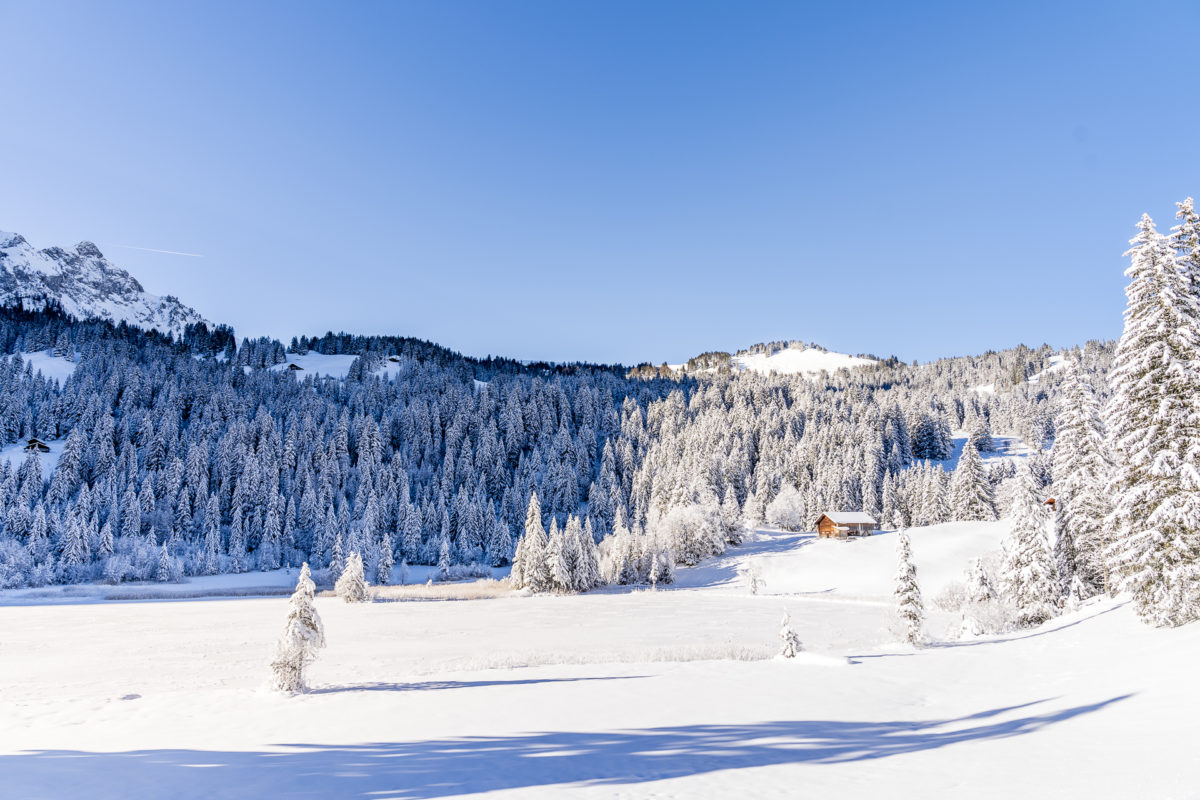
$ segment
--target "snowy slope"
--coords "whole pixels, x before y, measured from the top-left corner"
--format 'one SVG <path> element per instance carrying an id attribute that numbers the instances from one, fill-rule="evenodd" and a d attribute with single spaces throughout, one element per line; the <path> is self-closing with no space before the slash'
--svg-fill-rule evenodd
<path id="1" fill-rule="evenodd" d="M 76 363 L 61 357 L 55 357 L 51 351 L 38 351 L 36 352 L 20 352 L 20 356 L 25 363 L 30 363 L 35 374 L 39 372 L 48 380 L 53 380 L 63 384 L 75 371 Z"/>
<path id="2" fill-rule="evenodd" d="M 43 476 L 48 480 L 56 468 L 65 444 L 65 439 L 50 440 L 45 443 L 49 449 L 49 453 L 39 453 L 39 457 Z M 6 460 L 13 469 L 18 469 L 24 461 L 28 458 L 28 454 L 23 451 L 27 442 L 23 440 L 0 448 L 0 459 Z"/>
<path id="3" fill-rule="evenodd" d="M 287 698 L 265 689 L 266 665 L 285 618 L 287 598 L 122 603 L 1 607 L 0 769 L 7 797 L 386 797 L 412 800 L 485 795 L 490 798 L 846 798 L 1017 797 L 1194 798 L 1200 767 L 1194 756 L 1200 684 L 1191 676 L 1200 653 L 1200 624 L 1166 631 L 1143 627 L 1121 601 L 1099 600 L 1035 630 L 911 650 L 892 644 L 883 570 L 893 535 L 821 548 L 789 534 L 766 537 L 701 568 L 681 571 L 681 588 L 656 591 L 609 590 L 578 596 L 510 596 L 455 602 L 384 602 L 357 606 L 318 597 L 329 645 L 310 672 L 311 693 Z M 913 531 L 914 553 L 927 593 L 959 560 L 995 543 L 995 524 Z M 808 650 L 827 657 L 795 663 L 770 659 L 784 608 Z M 747 559 L 769 559 L 767 594 L 751 596 L 734 575 Z"/>
<path id="4" fill-rule="evenodd" d="M 786 348 L 771 354 L 736 355 L 731 359 L 738 368 L 764 374 L 774 372 L 778 374 L 799 374 L 814 376 L 825 372 L 832 373 L 842 368 L 853 368 L 874 364 L 874 360 L 811 348 L 800 349 Z"/>
<path id="5" fill-rule="evenodd" d="M 766 594 L 803 594 L 829 598 L 869 599 L 890 602 L 896 568 L 896 536 L 891 531 L 864 538 L 820 539 L 810 533 L 780 533 L 768 534 L 774 546 L 761 556 L 748 556 L 766 581 Z M 965 569 L 972 558 L 998 551 L 1010 525 L 1004 520 L 996 522 L 954 522 L 909 530 L 914 561 L 918 568 L 918 579 L 927 599 L 940 593 L 949 585 L 963 580 Z M 779 542 L 793 542 L 793 547 L 779 550 Z"/>
<path id="6" fill-rule="evenodd" d="M 329 377 L 341 380 L 347 376 L 351 366 L 359 356 L 355 354 L 336 354 L 330 355 L 312 352 L 303 355 L 293 354 L 287 354 L 287 363 L 274 365 L 270 369 L 276 371 L 289 370 L 288 364 L 294 363 L 304 369 L 295 373 L 301 379 L 308 376 L 319 377 Z"/>
<path id="7" fill-rule="evenodd" d="M 0 232 L 0 305 L 14 305 L 21 301 L 28 307 L 36 307 L 48 300 L 57 301 L 67 313 L 80 318 L 100 318 L 116 323 L 121 322 L 166 333 L 180 334 L 186 324 L 204 321 L 200 314 L 171 296 L 161 297 L 149 293 L 127 272 L 108 261 L 94 244 L 84 241 L 69 249 L 55 247 L 36 251 L 20 234 Z"/>

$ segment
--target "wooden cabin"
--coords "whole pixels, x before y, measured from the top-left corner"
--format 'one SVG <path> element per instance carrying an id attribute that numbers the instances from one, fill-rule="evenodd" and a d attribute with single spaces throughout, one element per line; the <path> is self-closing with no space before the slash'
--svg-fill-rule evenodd
<path id="1" fill-rule="evenodd" d="M 288 364 L 287 368 L 292 371 L 303 371 L 304 368 L 297 364 L 293 362 Z"/>
<path id="2" fill-rule="evenodd" d="M 878 522 L 869 515 L 863 512 L 829 512 L 821 515 L 817 523 L 818 533 L 821 538 L 826 538 L 854 536 L 869 536 L 880 528 Z"/>
<path id="3" fill-rule="evenodd" d="M 31 437 L 28 441 L 24 448 L 24 452 L 50 453 L 50 447 L 35 437 Z"/>
<path id="4" fill-rule="evenodd" d="M 1056 511 L 1056 499 L 1053 497 L 1049 497 L 1044 503 L 1044 505 L 1048 506 L 1051 512 Z"/>
<path id="5" fill-rule="evenodd" d="M 392 355 L 388 357 L 388 361 L 394 363 L 399 363 L 401 359 L 396 355 Z"/>

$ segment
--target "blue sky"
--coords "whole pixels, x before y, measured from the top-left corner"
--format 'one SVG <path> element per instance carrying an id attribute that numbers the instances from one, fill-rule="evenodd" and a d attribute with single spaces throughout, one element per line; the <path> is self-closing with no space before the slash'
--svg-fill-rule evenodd
<path id="1" fill-rule="evenodd" d="M 330 329 L 421 336 L 473 355 L 658 362 L 775 339 L 798 338 L 844 351 L 927 359 L 1026 343 L 1064 345 L 1119 335 L 1125 247 L 1143 210 L 1169 228 L 1176 200 L 1200 191 L 1195 43 L 1200 33 L 1200 5 L 1175 3 L 877 4 L 588 2 L 198 3 L 0 2 L 5 47 L 0 58 L 0 229 L 19 231 L 38 247 L 90 239 L 156 293 L 172 293 L 243 335 L 317 333 Z M 199 254 L 200 258 L 148 252 L 130 246 Z"/>

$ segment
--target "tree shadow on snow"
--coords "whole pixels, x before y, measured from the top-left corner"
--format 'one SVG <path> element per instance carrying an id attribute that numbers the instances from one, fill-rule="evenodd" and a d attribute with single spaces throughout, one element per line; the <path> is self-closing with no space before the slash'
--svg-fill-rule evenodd
<path id="1" fill-rule="evenodd" d="M 238 797 L 309 797 L 429 799 L 461 794 L 581 782 L 598 786 L 616 786 L 730 770 L 792 763 L 841 764 L 901 756 L 968 742 L 980 742 L 1024 735 L 1098 711 L 1131 696 L 1123 695 L 1092 704 L 1033 714 L 1031 707 L 1048 701 L 991 709 L 962 717 L 909 721 L 857 722 L 829 720 L 781 721 L 733 725 L 697 725 L 603 732 L 538 732 L 525 735 L 464 737 L 422 741 L 348 745 L 282 744 L 270 753 L 159 749 L 122 752 L 36 751 L 0 757 L 7 796 L 26 798 L 56 797 L 86 788 L 85 796 L 96 799 L 140 796 L 185 798 Z"/>
<path id="2" fill-rule="evenodd" d="M 552 683 L 567 683 L 588 681 L 624 680 L 647 677 L 640 675 L 614 676 L 504 680 L 458 681 L 426 681 L 401 683 L 393 682 L 370 682 L 354 684 L 323 686 L 307 690 L 304 694 L 313 695 L 360 692 L 406 692 L 429 691 L 504 686 L 511 686 Z"/>
<path id="3" fill-rule="evenodd" d="M 936 642 L 928 644 L 927 648 L 947 648 L 970 647 L 993 644 L 998 644 L 1040 637 L 1068 629 L 1116 611 L 1123 606 L 1128 604 L 1128 600 L 1065 623 L 1051 626 L 1051 622 L 1044 624 L 1037 629 L 1021 633 L 983 638 L 953 641 Z"/>

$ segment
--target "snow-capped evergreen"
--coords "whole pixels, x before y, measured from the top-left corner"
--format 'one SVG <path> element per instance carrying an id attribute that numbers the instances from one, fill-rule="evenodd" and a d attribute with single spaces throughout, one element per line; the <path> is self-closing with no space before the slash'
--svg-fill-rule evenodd
<path id="1" fill-rule="evenodd" d="M 912 558 L 910 536 L 901 530 L 897 535 L 897 568 L 894 593 L 897 605 L 897 614 L 903 627 L 905 642 L 917 646 L 925 641 L 924 626 L 925 614 L 921 592 L 917 580 L 917 570 Z"/>
<path id="2" fill-rule="evenodd" d="M 1187 246 L 1191 236 L 1182 230 L 1174 243 L 1157 232 L 1151 219 L 1143 214 L 1137 235 L 1131 242 L 1124 330 L 1118 345 L 1109 379 L 1112 393 L 1106 409 L 1108 436 L 1115 467 L 1111 488 L 1114 509 L 1108 520 L 1114 534 L 1107 561 L 1119 587 L 1131 591 L 1139 616 L 1153 625 L 1180 625 L 1200 615 L 1200 419 L 1195 408 L 1200 389 L 1200 313 L 1191 277 L 1192 253 L 1179 253 L 1173 245 Z M 1182 228 L 1194 224 L 1185 217 Z"/>
<path id="3" fill-rule="evenodd" d="M 1104 430 L 1094 392 L 1083 376 L 1079 363 L 1073 359 L 1066 361 L 1059 412 L 1055 425 L 1056 431 L 1052 453 L 1054 498 L 1056 510 L 1055 562 L 1058 578 L 1064 589 L 1078 576 L 1083 583 L 1097 590 L 1106 588 L 1107 578 L 1105 556 L 1109 542 L 1104 520 L 1111 511 L 1107 491 L 1111 470 L 1104 441 Z"/>
<path id="4" fill-rule="evenodd" d="M 318 651 L 326 645 L 323 625 L 314 605 L 315 585 L 312 580 L 308 564 L 304 562 L 295 590 L 290 599 L 287 620 L 284 631 L 277 645 L 275 657 L 271 664 L 274 688 L 281 691 L 294 693 L 305 690 L 305 670 L 315 659 Z"/>
<path id="5" fill-rule="evenodd" d="M 379 585 L 387 585 L 391 583 L 391 574 L 394 563 L 393 550 L 390 535 L 386 530 L 382 532 L 382 537 L 378 548 L 379 556 L 376 562 L 375 575 L 375 582 Z"/>
<path id="6" fill-rule="evenodd" d="M 795 658 L 803 649 L 802 643 L 797 633 L 792 627 L 790 623 L 790 616 L 785 608 L 783 615 L 779 635 L 781 643 L 780 657 L 789 658 Z"/>
<path id="7" fill-rule="evenodd" d="M 1024 468 L 1021 473 L 1019 486 L 1011 513 L 1011 528 L 1004 545 L 1004 560 L 1001 569 L 1001 586 L 1004 596 L 1015 609 L 1018 624 L 1028 626 L 1038 625 L 1054 616 L 1063 590 L 1058 580 L 1049 535 L 1052 519 L 1041 495 L 1041 490 L 1031 470 Z"/>
<path id="8" fill-rule="evenodd" d="M 983 618 L 988 605 L 996 601 L 996 593 L 984 568 L 981 558 L 972 559 L 965 584 L 960 636 L 975 636 L 987 633 Z"/>
<path id="9" fill-rule="evenodd" d="M 345 567 L 335 585 L 335 593 L 347 603 L 358 603 L 365 602 L 368 598 L 367 583 L 365 579 L 363 562 L 360 553 L 352 552 L 346 561 Z"/>
<path id="10" fill-rule="evenodd" d="M 535 592 L 549 591 L 552 586 L 550 568 L 548 558 L 548 539 L 541 519 L 541 505 L 535 492 L 530 497 L 525 518 L 524 533 L 518 544 L 510 574 L 510 580 L 516 588 L 527 588 Z"/>
<path id="11" fill-rule="evenodd" d="M 955 520 L 995 520 L 996 516 L 992 487 L 984 468 L 982 460 L 974 444 L 969 440 L 965 445 L 960 459 L 951 479 L 949 500 Z"/>

